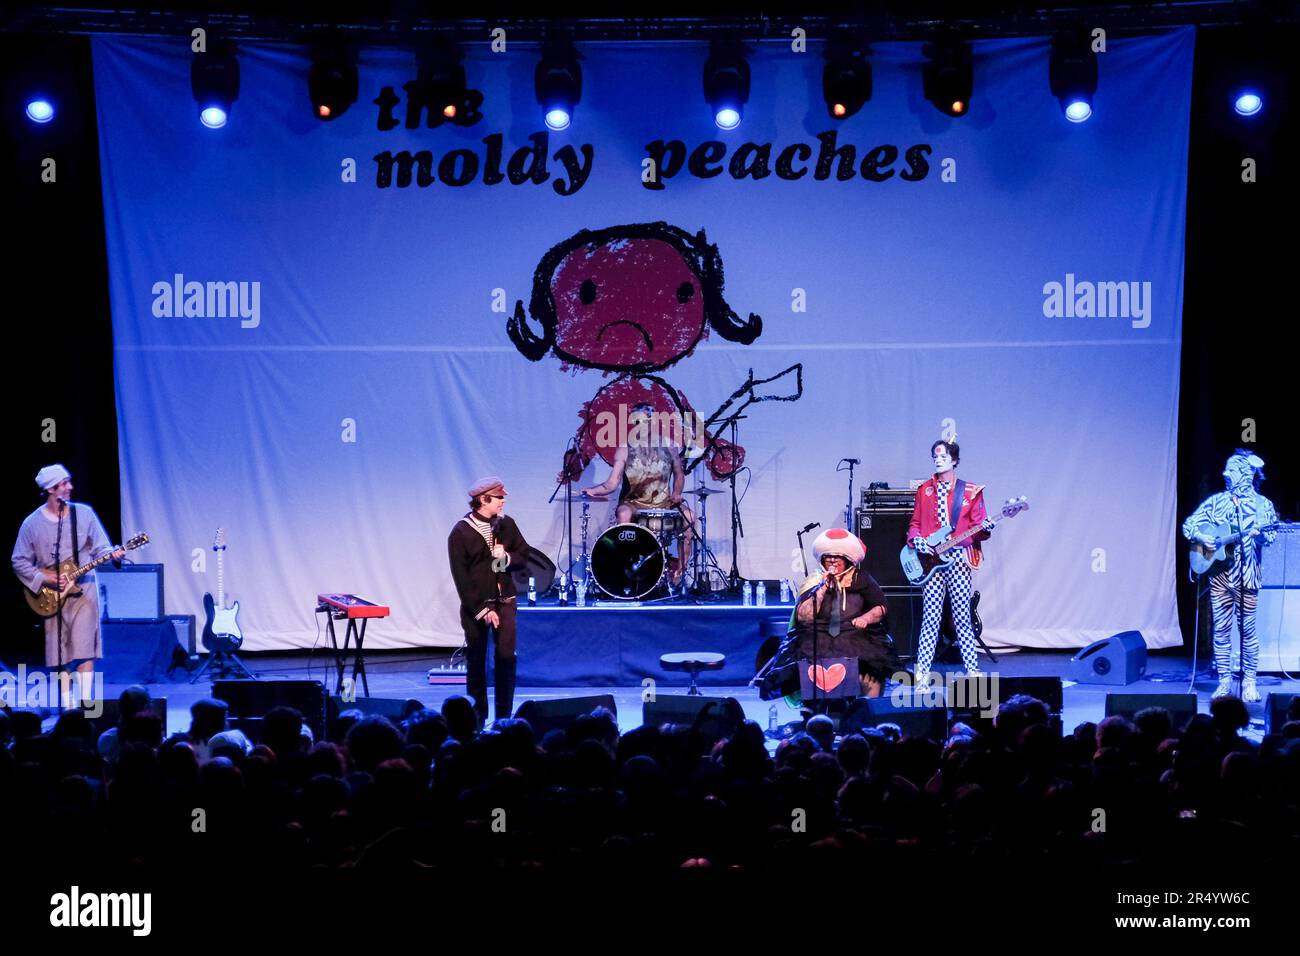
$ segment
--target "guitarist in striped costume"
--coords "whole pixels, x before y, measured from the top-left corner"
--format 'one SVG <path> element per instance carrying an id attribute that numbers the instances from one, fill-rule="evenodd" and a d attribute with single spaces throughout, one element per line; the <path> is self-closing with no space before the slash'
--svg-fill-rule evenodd
<path id="1" fill-rule="evenodd" d="M 1186 539 L 1212 550 L 1217 548 L 1221 537 L 1240 535 L 1240 542 L 1228 545 L 1224 560 L 1208 569 L 1214 633 L 1213 642 L 1215 666 L 1220 681 L 1213 697 L 1229 696 L 1232 687 L 1231 646 L 1234 618 L 1241 632 L 1242 700 L 1253 703 L 1261 700 L 1256 684 L 1259 655 L 1259 642 L 1256 632 L 1256 607 L 1260 578 L 1260 553 L 1263 545 L 1272 543 L 1276 538 L 1277 513 L 1272 502 L 1256 491 L 1263 478 L 1263 459 L 1239 447 L 1228 459 L 1223 472 L 1227 489 L 1208 497 L 1184 522 L 1182 532 Z"/>
<path id="2" fill-rule="evenodd" d="M 972 569 L 979 567 L 983 558 L 980 542 L 988 538 L 995 523 L 986 514 L 982 486 L 957 479 L 955 471 L 960 459 L 960 449 L 956 440 L 933 442 L 930 450 L 935 473 L 918 488 L 908 535 L 909 546 L 923 553 L 932 547 L 926 539 L 945 525 L 951 525 L 954 535 L 961 535 L 975 527 L 982 529 L 971 537 L 972 544 L 947 565 L 940 568 L 926 581 L 923 591 L 923 615 L 914 674 L 914 687 L 929 684 L 931 666 L 942 621 L 945 594 L 949 599 L 964 668 L 971 675 L 979 674 L 975 637 L 972 625 L 971 600 Z"/>

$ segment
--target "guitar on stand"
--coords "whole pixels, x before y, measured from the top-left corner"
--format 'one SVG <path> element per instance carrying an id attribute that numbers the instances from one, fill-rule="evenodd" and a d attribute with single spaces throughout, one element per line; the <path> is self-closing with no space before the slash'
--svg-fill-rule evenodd
<path id="1" fill-rule="evenodd" d="M 227 607 L 224 589 L 224 553 L 227 547 L 225 529 L 218 527 L 212 548 L 217 553 L 217 593 L 215 597 L 209 592 L 203 597 L 205 620 L 200 644 L 209 652 L 208 657 L 191 679 L 190 683 L 195 683 L 211 665 L 214 670 L 214 676 L 227 676 L 233 673 L 246 679 L 256 679 L 235 652 L 242 645 L 243 637 L 238 621 L 239 602 L 235 601 L 232 606 Z"/>

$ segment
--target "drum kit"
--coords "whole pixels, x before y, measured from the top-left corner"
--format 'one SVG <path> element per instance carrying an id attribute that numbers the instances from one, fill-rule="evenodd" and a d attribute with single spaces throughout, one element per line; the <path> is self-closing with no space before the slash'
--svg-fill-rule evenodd
<path id="1" fill-rule="evenodd" d="M 675 586 L 671 579 L 673 557 L 680 560 L 687 534 L 694 543 L 690 583 L 695 587 L 707 579 L 709 558 L 701 542 L 705 540 L 707 496 L 722 492 L 702 485 L 684 492 L 699 499 L 696 510 L 699 533 L 690 528 L 679 508 L 649 508 L 636 510 L 632 522 L 614 524 L 598 536 L 588 549 L 588 532 L 591 503 L 610 500 L 599 496 L 574 496 L 582 505 L 581 530 L 582 538 L 581 549 L 585 559 L 587 580 L 594 583 L 608 597 L 621 601 L 637 601 L 670 598 L 686 589 L 686 568 Z"/>

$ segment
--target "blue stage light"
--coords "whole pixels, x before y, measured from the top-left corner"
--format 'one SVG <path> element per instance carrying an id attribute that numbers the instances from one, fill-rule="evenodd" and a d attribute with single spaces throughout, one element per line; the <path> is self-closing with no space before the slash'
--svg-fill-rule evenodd
<path id="1" fill-rule="evenodd" d="M 27 104 L 25 110 L 28 119 L 39 124 L 49 123 L 55 115 L 54 105 L 48 100 L 40 97 L 31 99 Z"/>
<path id="2" fill-rule="evenodd" d="M 571 117 L 568 111 L 561 108 L 554 108 L 546 112 L 545 117 L 546 126 L 553 131 L 560 131 L 568 128 L 571 121 Z"/>
<path id="3" fill-rule="evenodd" d="M 733 41 L 715 41 L 711 46 L 710 55 L 705 65 L 703 78 L 704 98 L 713 111 L 716 125 L 723 130 L 735 129 L 741 122 L 743 108 L 749 97 L 750 89 L 750 69 L 746 57 L 747 51 L 743 45 Z"/>
<path id="4" fill-rule="evenodd" d="M 223 128 L 226 124 L 228 119 L 228 114 L 224 108 L 214 105 L 203 108 L 200 113 L 200 118 L 203 125 L 208 128 L 213 129 Z"/>
<path id="5" fill-rule="evenodd" d="M 1078 99 L 1070 102 L 1065 108 L 1065 114 L 1068 120 L 1074 123 L 1082 123 L 1091 117 L 1092 113 L 1092 107 L 1090 103 L 1082 99 Z"/>
<path id="6" fill-rule="evenodd" d="M 741 113 L 739 109 L 728 107 L 719 108 L 715 113 L 715 122 L 718 127 L 725 130 L 735 129 L 739 124 L 741 120 Z"/>
<path id="7" fill-rule="evenodd" d="M 1252 91 L 1245 91 L 1236 96 L 1234 103 L 1234 109 L 1240 116 L 1254 116 L 1262 110 L 1263 100 L 1260 95 Z"/>

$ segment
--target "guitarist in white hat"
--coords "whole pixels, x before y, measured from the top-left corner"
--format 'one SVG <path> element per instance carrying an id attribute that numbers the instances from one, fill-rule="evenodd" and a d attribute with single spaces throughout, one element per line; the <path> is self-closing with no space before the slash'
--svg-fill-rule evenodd
<path id="1" fill-rule="evenodd" d="M 1227 489 L 1208 497 L 1183 523 L 1182 532 L 1187 540 L 1218 549 L 1220 527 L 1224 525 L 1229 533 L 1241 535 L 1239 543 L 1227 545 L 1223 562 L 1209 580 L 1214 632 L 1213 643 L 1215 666 L 1220 681 L 1213 697 L 1229 696 L 1232 687 L 1231 644 L 1234 621 L 1238 619 L 1241 633 L 1242 701 L 1254 703 L 1262 700 L 1256 686 L 1260 643 L 1256 634 L 1256 607 L 1260 578 L 1259 564 L 1261 547 L 1276 540 L 1276 531 L 1269 527 L 1278 523 L 1278 515 L 1272 502 L 1256 491 L 1263 478 L 1264 460 L 1244 449 L 1237 448 L 1227 461 L 1223 473 Z"/>
<path id="2" fill-rule="evenodd" d="M 82 701 L 91 699 L 95 659 L 103 656 L 99 625 L 100 609 L 95 574 L 93 570 L 77 581 L 70 581 L 54 569 L 57 539 L 59 560 L 73 559 L 78 567 L 110 551 L 115 560 L 126 554 L 123 549 L 113 549 L 98 517 L 90 506 L 70 502 L 73 486 L 70 474 L 60 463 L 42 467 L 35 481 L 47 500 L 23 521 L 11 557 L 14 572 L 25 587 L 35 593 L 45 585 L 65 590 L 75 585 L 82 591 L 80 596 L 68 598 L 60 611 L 45 620 L 45 663 L 48 668 L 76 668 Z"/>

